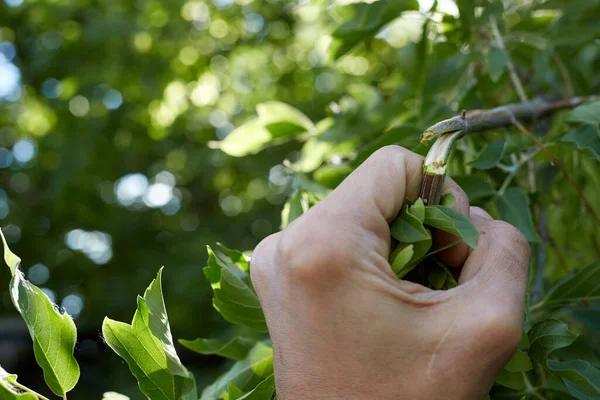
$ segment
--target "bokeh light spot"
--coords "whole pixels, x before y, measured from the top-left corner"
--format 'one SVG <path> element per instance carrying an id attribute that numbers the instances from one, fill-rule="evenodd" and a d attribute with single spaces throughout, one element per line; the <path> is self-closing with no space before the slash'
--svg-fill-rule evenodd
<path id="1" fill-rule="evenodd" d="M 34 142 L 28 139 L 22 139 L 17 142 L 13 147 L 13 154 L 15 159 L 20 163 L 26 163 L 32 160 L 35 156 L 36 152 L 36 148 Z"/>
<path id="2" fill-rule="evenodd" d="M 63 299 L 61 303 L 61 307 L 70 315 L 75 319 L 79 316 L 83 308 L 84 304 L 83 298 L 78 294 L 69 294 Z"/>
<path id="3" fill-rule="evenodd" d="M 45 265 L 41 264 L 36 264 L 28 269 L 27 276 L 28 280 L 37 285 L 41 285 L 45 284 L 48 280 L 50 276 L 50 271 Z"/>
<path id="4" fill-rule="evenodd" d="M 50 78 L 45 81 L 42 86 L 42 92 L 45 97 L 49 99 L 56 99 L 61 95 L 62 91 L 62 86 L 60 81 L 54 78 Z"/>
<path id="5" fill-rule="evenodd" d="M 112 239 L 109 234 L 99 231 L 90 231 L 90 232 L 79 229 L 75 229 L 67 233 L 65 237 L 65 244 L 71 249 L 81 251 L 96 264 L 102 265 L 107 263 L 112 257 Z"/>
<path id="6" fill-rule="evenodd" d="M 164 183 L 155 183 L 150 185 L 143 199 L 144 203 L 149 207 L 155 208 L 159 208 L 164 206 L 169 203 L 173 196 L 173 189 L 168 185 Z"/>
<path id="7" fill-rule="evenodd" d="M 74 116 L 78 117 L 82 117 L 88 114 L 90 109 L 90 105 L 88 100 L 85 96 L 78 95 L 71 99 L 69 103 L 69 109 Z"/>
<path id="8" fill-rule="evenodd" d="M 105 107 L 109 110 L 115 110 L 119 108 L 123 103 L 123 98 L 122 94 L 118 91 L 114 89 L 110 89 L 104 94 L 103 99 L 103 103 Z"/>
<path id="9" fill-rule="evenodd" d="M 115 194 L 119 203 L 125 206 L 129 206 L 142 197 L 146 193 L 149 184 L 146 176 L 140 173 L 126 175 L 119 179 L 115 184 Z"/>
<path id="10" fill-rule="evenodd" d="M 13 97 L 19 93 L 21 76 L 20 70 L 13 64 L 9 60 L 2 52 L 0 55 L 0 100 L 17 100 Z"/>
<path id="11" fill-rule="evenodd" d="M 4 0 L 5 4 L 10 7 L 17 7 L 23 4 L 24 2 L 24 0 Z"/>

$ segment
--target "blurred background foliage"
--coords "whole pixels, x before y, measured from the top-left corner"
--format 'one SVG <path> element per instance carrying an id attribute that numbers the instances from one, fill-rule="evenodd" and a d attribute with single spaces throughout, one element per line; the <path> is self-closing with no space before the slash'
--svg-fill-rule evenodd
<path id="1" fill-rule="evenodd" d="M 600 91 L 600 0 L 436 0 L 381 0 L 377 2 L 284 0 L 0 0 L 0 223 L 13 251 L 21 256 L 27 276 L 75 318 L 80 336 L 76 352 L 83 374 L 72 398 L 98 397 L 105 390 L 117 390 L 140 399 L 135 382 L 119 359 L 104 346 L 99 331 L 104 316 L 129 321 L 137 296 L 165 264 L 164 287 L 171 324 L 176 338 L 228 336 L 231 329 L 212 308 L 210 287 L 201 271 L 207 257 L 205 245 L 219 241 L 232 248 L 251 249 L 263 238 L 274 231 L 284 224 L 337 184 L 372 152 L 385 144 L 400 144 L 423 154 L 427 149 L 418 143 L 418 134 L 432 124 L 466 109 L 496 106 L 519 100 L 507 72 L 508 59 L 513 62 L 529 97 L 587 95 Z M 566 180 L 529 139 L 511 128 L 465 138 L 452 158 L 450 173 L 467 189 L 472 201 L 497 215 L 508 173 L 514 173 L 507 185 L 521 186 L 527 194 L 537 230 L 531 234 L 545 272 L 535 289 L 577 267 L 588 264 L 600 255 L 600 230 Z M 600 145 L 559 140 L 569 130 L 564 113 L 529 126 L 546 143 L 600 214 Z M 20 376 L 20 382 L 35 389 L 43 387 L 41 372 L 35 365 L 27 331 L 15 312 L 7 292 L 0 291 L 0 364 Z M 214 378 L 224 366 L 218 358 L 196 356 L 180 350 L 184 362 L 196 373 L 199 388 Z M 474 164 L 482 147 L 494 141 L 503 140 L 502 152 L 492 163 Z M 506 50 L 495 41 L 489 17 L 498 18 Z M 599 314 L 598 308 L 590 307 L 575 312 L 583 321 Z M 522 155 L 531 156 L 533 167 L 511 170 Z M 0 267 L 0 287 L 8 287 L 9 271 Z M 268 136 L 257 121 L 271 118 Z M 298 110 L 283 108 L 273 101 L 288 103 Z M 590 328 L 597 343 L 598 322 Z"/>

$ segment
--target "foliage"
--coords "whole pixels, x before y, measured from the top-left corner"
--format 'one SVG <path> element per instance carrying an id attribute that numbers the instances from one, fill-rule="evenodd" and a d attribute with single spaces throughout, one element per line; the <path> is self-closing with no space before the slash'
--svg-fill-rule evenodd
<path id="1" fill-rule="evenodd" d="M 33 261 L 53 259 L 49 287 L 35 287 L 33 268 L 19 273 L 18 260 L 5 246 L 12 299 L 28 326 L 37 358 L 51 391 L 64 397 L 77 381 L 79 369 L 73 358 L 75 326 L 68 314 L 60 312 L 47 295 L 52 287 L 68 311 L 67 295 L 85 296 L 85 310 L 77 320 L 78 329 L 95 332 L 104 314 L 125 320 L 131 297 L 154 276 L 159 261 L 166 261 L 165 296 L 172 305 L 170 324 L 163 299 L 161 272 L 139 299 L 131 325 L 107 319 L 102 329 L 107 344 L 126 360 L 143 393 L 150 398 L 193 399 L 197 385 L 202 399 L 271 399 L 274 390 L 273 359 L 264 316 L 249 278 L 249 255 L 225 247 L 209 248 L 204 280 L 195 265 L 204 252 L 198 245 L 224 237 L 238 248 L 251 249 L 258 240 L 308 211 L 378 148 L 396 143 L 424 155 L 418 136 L 426 128 L 465 109 L 490 108 L 519 100 L 511 79 L 511 64 L 530 96 L 594 95 L 600 58 L 597 44 L 599 0 L 496 1 L 480 0 L 434 1 L 432 10 L 419 12 L 416 1 L 268 1 L 110 2 L 92 6 L 85 0 L 57 2 L 11 0 L 0 4 L 0 66 L 20 66 L 23 80 L 18 90 L 0 96 L 0 145 L 14 149 L 0 149 L 1 178 L 0 213 L 9 243 Z M 582 202 L 585 197 L 599 215 L 600 101 L 535 120 L 528 128 L 561 163 L 560 171 L 529 138 L 511 127 L 466 136 L 458 142 L 447 171 L 466 191 L 472 203 L 517 226 L 530 242 L 533 250 L 524 337 L 519 350 L 498 376 L 489 398 L 589 399 L 600 396 L 598 342 L 600 226 Z M 427 278 L 431 287 L 449 289 L 457 284 L 448 268 L 437 261 L 429 230 L 438 228 L 460 236 L 471 247 L 476 246 L 476 229 L 450 205 L 430 206 L 408 200 L 390 230 L 397 243 L 389 261 L 401 278 L 426 257 L 434 263 Z M 185 367 L 176 350 L 170 329 L 219 338 L 180 341 L 187 348 L 236 360 L 230 369 L 205 388 L 208 377 Z M 0 398 L 32 398 L 34 392 L 0 369 Z M 208 312 L 209 288 L 213 289 L 212 306 L 236 328 L 228 328 Z M 123 379 L 111 376 L 111 388 L 135 396 Z M 491 20 L 499 21 L 503 44 L 492 35 Z M 67 344 L 51 353 L 58 330 Z M 31 316 L 45 316 L 47 329 L 39 329 Z M 17 145 L 32 148 L 34 156 L 23 158 Z M 284 202 L 281 218 L 272 205 Z M 106 392 L 105 399 L 119 398 L 119 394 Z M 78 72 L 59 66 L 78 65 Z M 14 287 L 27 294 L 15 296 Z"/>

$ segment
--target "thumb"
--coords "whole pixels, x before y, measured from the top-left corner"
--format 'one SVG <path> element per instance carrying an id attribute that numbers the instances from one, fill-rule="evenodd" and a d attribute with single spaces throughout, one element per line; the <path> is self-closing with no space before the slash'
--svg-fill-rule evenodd
<path id="1" fill-rule="evenodd" d="M 477 247 L 470 253 L 461 272 L 459 283 L 469 283 L 465 288 L 470 287 L 470 298 L 476 297 L 477 301 L 492 307 L 497 311 L 500 307 L 505 314 L 522 317 L 524 310 L 530 255 L 529 243 L 519 230 L 506 222 L 494 220 L 483 210 L 477 207 L 471 207 L 470 213 L 472 221 L 480 233 L 477 243 Z"/>

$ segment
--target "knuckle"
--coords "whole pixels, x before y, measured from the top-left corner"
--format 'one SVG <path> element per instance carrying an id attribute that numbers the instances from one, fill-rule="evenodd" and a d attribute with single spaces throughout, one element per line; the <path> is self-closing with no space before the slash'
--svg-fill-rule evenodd
<path id="1" fill-rule="evenodd" d="M 325 282 L 331 283 L 338 279 L 343 272 L 343 266 L 349 261 L 346 251 L 340 246 L 336 246 L 336 234 L 333 229 L 323 228 L 327 224 L 315 224 L 308 219 L 303 221 L 299 220 L 294 229 L 284 233 L 282 239 L 279 244 L 278 253 L 281 263 L 284 267 L 282 272 L 293 282 L 313 286 Z"/>
<path id="2" fill-rule="evenodd" d="M 423 157 L 411 151 L 397 145 L 387 145 L 374 152 L 369 158 L 373 162 L 396 168 L 400 166 L 404 167 L 406 160 L 415 160 L 422 161 Z"/>
<path id="3" fill-rule="evenodd" d="M 259 283 L 264 281 L 266 276 L 266 272 L 275 266 L 276 260 L 277 248 L 281 233 L 276 233 L 270 235 L 262 240 L 257 246 L 253 252 L 250 264 L 250 271 L 251 279 L 254 284 Z"/>
<path id="4" fill-rule="evenodd" d="M 502 245 L 504 249 L 515 256 L 520 259 L 529 259 L 530 249 L 529 242 L 519 229 L 508 223 L 503 221 L 492 221 L 492 229 L 496 237 L 501 238 L 501 240 L 497 240 L 496 242 Z"/>

